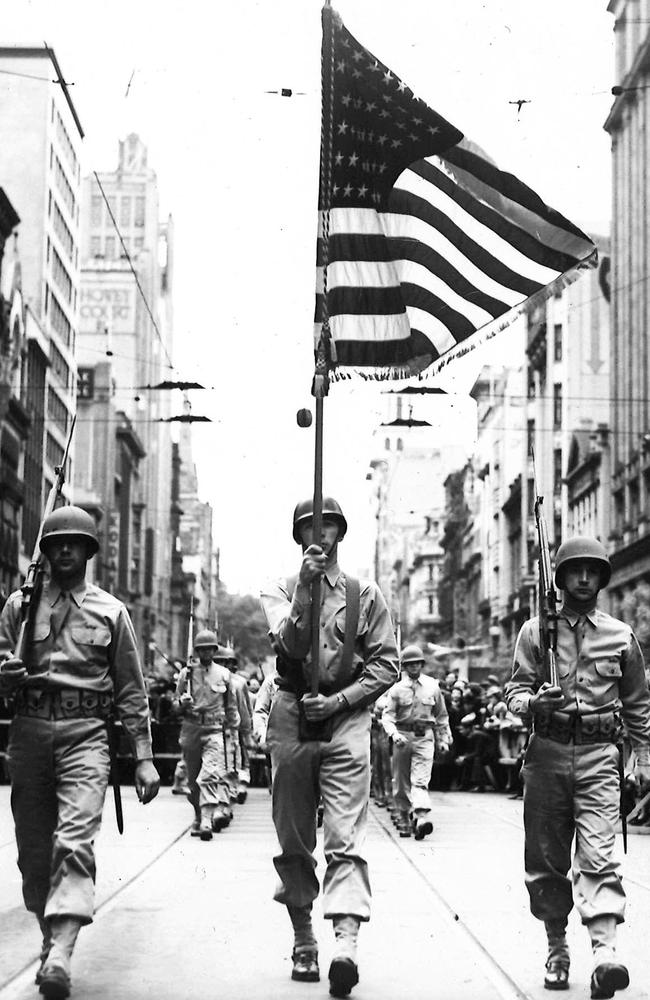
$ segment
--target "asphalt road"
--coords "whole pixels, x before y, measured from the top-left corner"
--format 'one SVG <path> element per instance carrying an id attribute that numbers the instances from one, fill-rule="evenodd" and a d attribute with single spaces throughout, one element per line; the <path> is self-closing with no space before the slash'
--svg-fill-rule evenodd
<path id="1" fill-rule="evenodd" d="M 191 1000 L 226 996 L 235 1000 L 327 998 L 327 970 L 332 944 L 332 930 L 316 911 L 322 974 L 320 984 L 297 984 L 290 981 L 291 931 L 285 912 L 272 899 L 275 877 L 271 861 L 275 846 L 268 792 L 255 788 L 229 828 L 207 844 L 188 836 L 191 811 L 185 801 L 163 788 L 157 801 L 143 808 L 130 789 L 124 789 L 126 830 L 119 838 L 108 800 L 98 846 L 97 914 L 94 923 L 82 931 L 74 957 L 72 997 L 99 1000 Z M 351 995 L 359 1000 L 407 997 L 411 1000 L 541 1000 L 550 996 L 542 987 L 545 946 L 543 927 L 530 916 L 522 877 L 523 853 L 521 803 L 496 794 L 432 793 L 435 833 L 424 842 L 397 839 L 385 811 L 372 806 L 366 847 L 373 887 L 373 918 L 360 930 L 360 982 Z M 37 922 L 22 907 L 7 788 L 0 785 L 0 1000 L 24 1000 L 38 996 L 33 980 L 39 946 Z M 629 966 L 632 981 L 624 1000 L 650 1000 L 650 949 L 646 941 L 650 915 L 650 837 L 632 836 L 624 866 L 629 918 L 620 930 L 619 953 Z M 586 933 L 573 913 L 569 927 L 572 952 L 571 989 L 563 995 L 569 999 L 589 996 L 590 953 Z"/>

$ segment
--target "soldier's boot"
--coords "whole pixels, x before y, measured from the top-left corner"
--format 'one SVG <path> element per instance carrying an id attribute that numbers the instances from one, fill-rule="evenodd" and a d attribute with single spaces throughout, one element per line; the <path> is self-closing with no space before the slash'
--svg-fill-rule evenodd
<path id="1" fill-rule="evenodd" d="M 202 841 L 211 841 L 213 837 L 213 830 L 212 826 L 214 807 L 211 805 L 202 805 L 200 808 L 200 819 L 199 836 Z"/>
<path id="2" fill-rule="evenodd" d="M 230 824 L 232 817 L 232 812 L 229 807 L 223 803 L 219 803 L 214 809 L 212 816 L 212 831 L 219 832 Z"/>
<path id="3" fill-rule="evenodd" d="M 70 995 L 71 977 L 71 957 L 81 925 L 80 920 L 70 917 L 54 917 L 50 919 L 51 942 L 48 954 L 41 970 L 39 988 L 41 994 L 48 1000 L 64 1000 Z"/>
<path id="4" fill-rule="evenodd" d="M 51 926 L 49 921 L 42 916 L 37 916 L 42 935 L 42 942 L 40 956 L 40 964 L 35 976 L 35 984 L 40 986 L 42 970 L 50 950 L 51 944 Z"/>
<path id="5" fill-rule="evenodd" d="M 318 945 L 313 930 L 311 916 L 311 905 L 298 907 L 294 906 L 287 906 L 287 908 L 294 932 L 294 946 L 292 952 L 292 980 L 304 982 L 318 982 L 320 978 L 318 960 Z"/>
<path id="6" fill-rule="evenodd" d="M 200 837 L 201 827 L 201 815 L 199 807 L 194 807 L 194 819 L 191 826 L 190 833 L 190 837 Z"/>
<path id="7" fill-rule="evenodd" d="M 548 944 L 548 950 L 544 983 L 545 988 L 551 990 L 565 990 L 569 988 L 569 978 L 570 958 L 568 944 L 566 938 L 566 931 L 567 921 L 565 917 L 552 920 L 545 921 L 545 926 Z"/>
<path id="8" fill-rule="evenodd" d="M 587 924 L 592 946 L 594 965 L 590 983 L 592 1000 L 610 1000 L 614 995 L 616 991 L 626 989 L 629 984 L 629 974 L 627 968 L 616 959 L 616 918 L 612 915 L 604 915 L 595 918 Z"/>
<path id="9" fill-rule="evenodd" d="M 433 832 L 433 825 L 429 817 L 429 810 L 416 810 L 416 813 L 414 825 L 414 835 L 416 840 L 421 840 Z"/>
<path id="10" fill-rule="evenodd" d="M 411 836 L 411 822 L 410 815 L 408 810 L 404 810 L 399 812 L 399 819 L 397 825 L 400 838 L 406 838 Z"/>
<path id="11" fill-rule="evenodd" d="M 357 961 L 357 944 L 360 921 L 358 917 L 351 915 L 339 915 L 333 917 L 333 922 L 335 937 L 335 946 L 334 953 L 329 970 L 330 995 L 336 997 L 347 997 L 359 980 Z"/>
<path id="12" fill-rule="evenodd" d="M 185 766 L 183 762 L 179 761 L 175 768 L 171 793 L 174 795 L 186 795 L 189 791 L 187 783 L 187 774 Z"/>

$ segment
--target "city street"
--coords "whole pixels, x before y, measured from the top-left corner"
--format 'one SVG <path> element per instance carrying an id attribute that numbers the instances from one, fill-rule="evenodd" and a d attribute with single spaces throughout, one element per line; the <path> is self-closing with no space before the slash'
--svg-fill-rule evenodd
<path id="1" fill-rule="evenodd" d="M 331 928 L 318 917 L 322 977 L 321 984 L 299 984 L 289 981 L 291 940 L 288 919 L 272 898 L 275 874 L 270 860 L 275 848 L 268 791 L 254 788 L 230 827 L 207 844 L 189 837 L 190 808 L 166 786 L 151 807 L 140 807 L 131 789 L 124 789 L 126 831 L 118 837 L 109 796 L 98 846 L 98 908 L 94 924 L 82 931 L 74 959 L 72 996 L 127 1000 L 155 996 L 160 1000 L 189 1000 L 196 997 L 269 998 L 326 997 L 328 992 L 326 975 L 331 949 Z M 367 849 L 374 891 L 374 919 L 360 930 L 360 984 L 351 994 L 359 1000 L 407 997 L 411 1000 L 488 1000 L 549 997 L 541 986 L 545 950 L 543 929 L 529 914 L 522 876 L 521 803 L 496 794 L 432 793 L 435 834 L 422 843 L 397 838 L 385 811 L 372 806 Z M 0 1000 L 25 1000 L 38 995 L 33 982 L 39 943 L 36 921 L 23 911 L 6 785 L 0 791 Z M 650 908 L 650 837 L 633 835 L 625 864 L 629 919 L 620 932 L 620 953 L 629 965 L 632 982 L 625 1000 L 650 999 L 650 956 L 646 945 Z M 573 914 L 571 919 L 572 967 L 570 997 L 588 997 L 589 953 L 586 934 Z"/>

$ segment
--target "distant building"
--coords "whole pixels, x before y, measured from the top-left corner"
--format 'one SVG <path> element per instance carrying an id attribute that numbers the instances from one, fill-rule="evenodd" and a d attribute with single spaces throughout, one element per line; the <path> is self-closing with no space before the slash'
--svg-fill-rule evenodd
<path id="1" fill-rule="evenodd" d="M 27 356 L 22 400 L 32 419 L 25 455 L 25 498 L 21 537 L 25 551 L 31 555 L 41 517 L 45 493 L 54 482 L 54 468 L 62 462 L 69 425 L 75 409 L 76 376 L 75 347 L 78 328 L 79 291 L 80 157 L 83 130 L 54 52 L 51 48 L 0 47 L 0 182 L 21 220 L 20 247 L 23 299 L 31 317 L 26 326 Z"/>
<path id="2" fill-rule="evenodd" d="M 21 401 L 21 383 L 25 345 L 25 325 L 21 286 L 20 264 L 13 233 L 20 220 L 4 191 L 0 186 L 0 606 L 12 590 L 18 586 L 25 571 L 26 558 L 21 559 L 21 526 L 24 497 L 24 451 L 30 425 L 30 417 Z"/>
<path id="3" fill-rule="evenodd" d="M 135 134 L 119 144 L 117 169 L 84 178 L 82 192 L 82 276 L 78 357 L 81 398 L 92 385 L 102 384 L 102 392 L 108 392 L 118 455 L 128 464 L 130 485 L 114 491 L 111 482 L 86 484 L 90 492 L 102 490 L 103 517 L 100 528 L 103 552 L 109 550 L 116 522 L 126 534 L 120 549 L 126 569 L 118 559 L 122 583 L 126 585 L 148 667 L 153 664 L 153 648 L 167 648 L 171 613 L 171 569 L 170 526 L 172 459 L 170 422 L 172 393 L 159 385 L 171 381 L 173 232 L 170 220 L 160 224 L 157 179 L 147 162 L 147 150 Z M 99 420 L 107 403 L 103 400 L 100 407 L 91 410 L 89 418 Z"/>
<path id="4" fill-rule="evenodd" d="M 648 86 L 648 60 L 650 53 L 650 11 L 646 0 L 610 0 L 607 9 L 614 15 L 616 96 L 604 127 L 611 137 L 613 165 L 612 212 L 612 269 L 607 283 L 611 291 L 611 313 L 612 321 L 609 394 L 612 398 L 611 435 L 610 441 L 612 506 L 609 546 L 613 572 L 609 589 L 615 614 L 641 581 L 650 581 L 650 336 L 648 320 L 650 309 L 650 286 L 647 276 L 650 247 L 647 180 L 647 123 L 650 106 Z"/>

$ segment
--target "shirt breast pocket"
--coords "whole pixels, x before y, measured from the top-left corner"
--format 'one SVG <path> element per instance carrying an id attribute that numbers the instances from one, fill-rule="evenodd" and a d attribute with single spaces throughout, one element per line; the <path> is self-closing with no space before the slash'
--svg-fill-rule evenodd
<path id="1" fill-rule="evenodd" d="M 342 643 L 345 637 L 346 615 L 346 610 L 344 606 L 342 609 L 335 614 L 334 621 L 334 632 L 338 640 Z M 367 628 L 367 621 L 364 614 L 360 612 L 356 635 L 357 639 L 365 635 Z"/>
<path id="2" fill-rule="evenodd" d="M 409 707 L 413 705 L 414 697 L 412 691 L 406 691 L 398 693 L 398 702 L 400 706 L 405 707 Z"/>
<path id="3" fill-rule="evenodd" d="M 210 685 L 210 689 L 216 694 L 224 695 L 227 689 L 225 684 L 222 682 L 215 682 Z"/>
<path id="4" fill-rule="evenodd" d="M 420 699 L 422 705 L 428 708 L 432 708 L 435 703 L 435 696 L 432 694 L 423 694 Z"/>
<path id="5" fill-rule="evenodd" d="M 72 627 L 70 631 L 72 639 L 76 645 L 87 647 L 97 647 L 105 649 L 110 644 L 111 636 L 109 629 L 104 627 L 100 627 L 85 625 L 78 625 Z"/>
<path id="6" fill-rule="evenodd" d="M 595 686 L 595 693 L 597 697 L 603 700 L 609 700 L 618 695 L 618 685 L 622 676 L 622 672 L 620 663 L 617 658 L 594 661 L 594 673 L 593 677 Z"/>

